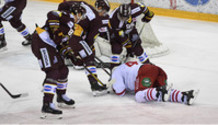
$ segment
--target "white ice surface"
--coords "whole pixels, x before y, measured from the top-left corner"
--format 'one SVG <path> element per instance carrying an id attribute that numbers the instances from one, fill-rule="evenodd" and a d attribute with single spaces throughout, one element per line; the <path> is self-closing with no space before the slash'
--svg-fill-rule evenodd
<path id="1" fill-rule="evenodd" d="M 121 97 L 111 94 L 100 97 L 93 97 L 91 93 L 90 86 L 84 71 L 77 71 L 70 68 L 69 78 L 68 95 L 76 101 L 76 109 L 63 109 L 64 117 L 62 120 L 52 119 L 41 120 L 39 117 L 42 104 L 42 98 L 41 87 L 45 74 L 41 71 L 35 58 L 31 52 L 30 47 L 24 47 L 20 44 L 23 39 L 7 22 L 3 22 L 5 29 L 8 46 L 8 50 L 0 53 L 0 82 L 4 84 L 13 94 L 19 93 L 28 92 L 29 96 L 25 98 L 15 99 L 11 99 L 1 87 L 0 90 L 0 124 L 12 123 L 17 124 L 47 124 L 51 123 L 62 124 L 124 124 L 128 123 L 133 124 L 163 123 L 168 124 L 183 124 L 187 123 L 192 124 L 207 124 L 211 123 L 218 124 L 218 48 L 218 23 L 206 22 L 189 20 L 165 17 L 155 16 L 151 23 L 153 29 L 159 40 L 169 47 L 171 53 L 165 56 L 151 59 L 152 62 L 162 67 L 168 74 L 169 82 L 174 84 L 174 88 L 181 90 L 200 89 L 200 93 L 194 105 L 188 106 L 183 104 L 166 102 L 167 103 L 155 102 L 144 104 L 139 104 L 134 101 L 134 95 L 128 95 Z M 29 0 L 27 7 L 23 13 L 23 21 L 32 33 L 36 23 L 40 26 L 44 25 L 46 15 L 49 10 L 55 10 L 58 4 L 52 3 L 40 2 Z M 101 69 L 98 69 L 98 73 L 101 79 L 106 82 L 108 77 Z"/>

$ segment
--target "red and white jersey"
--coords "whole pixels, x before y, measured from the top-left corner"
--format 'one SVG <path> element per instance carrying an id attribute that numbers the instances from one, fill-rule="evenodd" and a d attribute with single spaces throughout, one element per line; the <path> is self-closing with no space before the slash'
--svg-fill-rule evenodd
<path id="1" fill-rule="evenodd" d="M 115 80 L 115 82 L 112 87 L 113 87 L 114 90 L 117 95 L 124 95 L 126 90 L 129 91 L 134 91 L 135 89 L 135 84 L 136 78 L 138 74 L 138 71 L 142 64 L 136 61 L 131 61 L 126 63 L 125 63 L 119 66 L 113 71 L 112 76 L 112 80 Z"/>

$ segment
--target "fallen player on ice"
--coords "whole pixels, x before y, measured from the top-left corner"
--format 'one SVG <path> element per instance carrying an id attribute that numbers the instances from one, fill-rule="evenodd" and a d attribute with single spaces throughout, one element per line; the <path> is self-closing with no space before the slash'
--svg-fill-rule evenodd
<path id="1" fill-rule="evenodd" d="M 183 103 L 189 105 L 193 104 L 199 92 L 199 90 L 180 91 L 181 90 L 172 89 L 172 84 L 167 84 L 167 75 L 164 70 L 157 66 L 149 63 L 150 64 L 142 64 L 136 61 L 129 61 L 115 68 L 112 73 L 112 77 L 108 85 L 108 87 L 112 92 L 112 89 L 115 94 L 120 96 L 124 96 L 127 91 L 134 92 L 135 92 L 135 98 L 136 102 L 142 103 L 146 103 L 152 101 L 161 101 L 166 102 L 166 101 Z"/>

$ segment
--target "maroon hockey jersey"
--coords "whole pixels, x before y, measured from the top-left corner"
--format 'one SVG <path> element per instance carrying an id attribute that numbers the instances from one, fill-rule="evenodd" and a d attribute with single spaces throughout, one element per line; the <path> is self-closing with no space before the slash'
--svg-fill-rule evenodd
<path id="1" fill-rule="evenodd" d="M 86 14 L 86 18 L 82 20 L 78 23 L 83 29 L 84 30 L 83 39 L 87 42 L 90 47 L 92 47 L 96 38 L 99 34 L 99 31 L 105 31 L 106 28 L 104 27 L 107 27 L 109 22 L 109 16 L 101 17 L 98 13 L 93 6 L 90 5 L 85 2 L 77 1 L 67 1 L 60 4 L 59 5 L 58 10 L 69 11 L 71 6 L 73 2 L 81 2 L 81 5 L 85 8 L 87 13 Z M 82 38 L 81 39 L 82 41 Z"/>
<path id="2" fill-rule="evenodd" d="M 114 9 L 111 15 L 110 16 L 110 21 L 112 29 L 113 34 L 118 37 L 121 35 L 119 35 L 120 31 L 125 32 L 123 33 L 127 34 L 132 31 L 135 27 L 136 23 L 136 18 L 143 13 L 145 13 L 146 12 L 148 8 L 144 5 L 137 3 L 131 4 L 130 2 L 131 10 L 131 14 L 130 18 L 126 21 L 121 21 L 119 20 L 117 14 L 118 16 L 119 8 Z"/>

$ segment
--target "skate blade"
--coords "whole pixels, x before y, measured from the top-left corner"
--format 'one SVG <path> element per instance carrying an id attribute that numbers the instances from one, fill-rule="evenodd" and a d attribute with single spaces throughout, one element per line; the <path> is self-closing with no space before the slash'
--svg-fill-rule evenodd
<path id="1" fill-rule="evenodd" d="M 45 113 L 41 113 L 43 114 L 39 117 L 42 119 L 62 119 L 63 118 L 62 114 L 57 114 Z"/>
<path id="2" fill-rule="evenodd" d="M 23 46 L 27 46 L 31 45 L 31 42 L 27 41 L 23 41 L 22 44 Z"/>
<path id="3" fill-rule="evenodd" d="M 56 105 L 60 108 L 64 108 L 75 109 L 75 104 L 71 105 L 68 105 L 64 103 L 59 103 Z"/>
<path id="4" fill-rule="evenodd" d="M 92 91 L 93 96 L 95 97 L 104 95 L 108 93 L 108 91 L 106 90 L 102 90 L 104 91 Z"/>
<path id="5" fill-rule="evenodd" d="M 193 94 L 194 98 L 191 98 L 189 101 L 188 105 L 192 105 L 195 101 L 198 95 L 200 90 L 194 90 Z"/>

